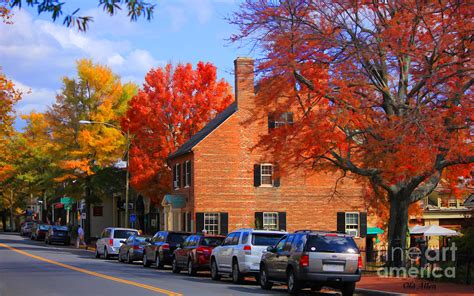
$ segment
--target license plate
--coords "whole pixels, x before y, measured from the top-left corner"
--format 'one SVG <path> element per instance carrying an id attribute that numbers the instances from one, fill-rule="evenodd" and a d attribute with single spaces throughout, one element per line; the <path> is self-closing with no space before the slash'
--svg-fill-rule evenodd
<path id="1" fill-rule="evenodd" d="M 344 270 L 344 265 L 330 264 L 324 264 L 323 267 L 323 271 L 334 272 L 343 272 Z"/>

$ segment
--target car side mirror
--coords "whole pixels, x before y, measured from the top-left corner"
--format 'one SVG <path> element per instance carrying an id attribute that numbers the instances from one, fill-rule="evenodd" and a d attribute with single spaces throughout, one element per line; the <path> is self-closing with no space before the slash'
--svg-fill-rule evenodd
<path id="1" fill-rule="evenodd" d="M 182 245 L 181 244 L 177 244 L 176 247 L 178 248 L 182 248 Z"/>
<path id="2" fill-rule="evenodd" d="M 272 253 L 276 252 L 276 248 L 273 246 L 268 246 L 267 248 L 267 252 L 271 252 Z"/>
<path id="3" fill-rule="evenodd" d="M 150 238 L 146 238 L 145 241 L 147 243 L 151 243 L 151 239 Z"/>
<path id="4" fill-rule="evenodd" d="M 125 244 L 127 242 L 125 240 L 121 240 L 120 242 L 121 244 Z"/>

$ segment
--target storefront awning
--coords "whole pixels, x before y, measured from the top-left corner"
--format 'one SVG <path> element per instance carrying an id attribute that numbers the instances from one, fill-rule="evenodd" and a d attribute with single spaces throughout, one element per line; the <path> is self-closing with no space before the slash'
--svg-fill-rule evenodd
<path id="1" fill-rule="evenodd" d="M 184 208 L 186 205 L 186 199 L 184 196 L 178 195 L 165 195 L 163 202 L 163 206 L 167 205 L 171 205 L 172 208 L 176 209 L 180 208 Z"/>
<path id="2" fill-rule="evenodd" d="M 384 230 L 380 229 L 382 228 L 374 227 L 368 227 L 367 230 L 367 234 L 370 235 L 376 235 L 384 233 Z"/>

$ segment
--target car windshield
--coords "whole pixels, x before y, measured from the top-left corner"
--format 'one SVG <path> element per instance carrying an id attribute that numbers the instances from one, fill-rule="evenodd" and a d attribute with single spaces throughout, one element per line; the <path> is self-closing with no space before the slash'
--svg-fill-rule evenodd
<path id="1" fill-rule="evenodd" d="M 306 250 L 310 252 L 336 253 L 352 253 L 356 254 L 360 252 L 359 251 L 354 241 L 351 237 L 341 236 L 317 235 L 311 235 L 308 239 L 306 246 Z"/>
<path id="2" fill-rule="evenodd" d="M 204 246 L 209 246 L 214 247 L 222 244 L 224 238 L 220 237 L 204 237 L 201 242 L 201 245 Z"/>
<path id="3" fill-rule="evenodd" d="M 48 230 L 49 229 L 49 225 L 43 224 L 45 225 L 39 225 L 39 229 L 42 230 Z"/>
<path id="4" fill-rule="evenodd" d="M 67 226 L 53 226 L 53 230 L 58 231 L 68 231 L 68 230 Z"/>
<path id="5" fill-rule="evenodd" d="M 136 235 L 137 233 L 137 231 L 129 230 L 114 230 L 114 238 L 117 239 L 122 239 L 130 237 L 132 235 Z"/>
<path id="6" fill-rule="evenodd" d="M 135 238 L 137 242 L 145 242 L 147 238 L 148 238 L 150 237 L 142 236 L 138 236 Z"/>
<path id="7" fill-rule="evenodd" d="M 179 234 L 173 233 L 169 235 L 169 239 L 167 240 L 171 243 L 174 243 L 179 244 L 183 243 L 185 239 L 190 235 L 186 234 Z"/>
<path id="8" fill-rule="evenodd" d="M 252 238 L 252 244 L 256 246 L 272 246 L 276 244 L 281 238 L 285 234 L 277 234 L 257 233 L 253 233 Z"/>

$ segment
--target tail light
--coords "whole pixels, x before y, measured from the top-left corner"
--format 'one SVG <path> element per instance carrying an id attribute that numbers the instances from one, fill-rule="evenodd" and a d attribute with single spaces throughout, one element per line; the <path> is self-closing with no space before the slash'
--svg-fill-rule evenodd
<path id="1" fill-rule="evenodd" d="M 338 235 L 334 233 L 329 233 L 324 236 L 333 237 L 337 237 Z"/>
<path id="2" fill-rule="evenodd" d="M 210 252 L 211 251 L 207 248 L 203 247 L 199 247 L 196 249 L 196 253 L 199 254 L 209 254 Z"/>
<path id="3" fill-rule="evenodd" d="M 363 268 L 362 258 L 359 254 L 358 261 L 358 268 L 361 269 Z"/>
<path id="4" fill-rule="evenodd" d="M 169 244 L 163 244 L 162 247 L 163 250 L 169 250 L 170 248 Z"/>
<path id="5" fill-rule="evenodd" d="M 109 245 L 112 246 L 113 246 L 113 239 L 109 239 Z"/>
<path id="6" fill-rule="evenodd" d="M 243 248 L 244 251 L 246 255 L 251 255 L 251 246 L 249 245 L 245 245 Z"/>
<path id="7" fill-rule="evenodd" d="M 135 250 L 139 250 L 142 248 L 140 246 L 136 245 L 135 244 L 132 248 Z"/>
<path id="8" fill-rule="evenodd" d="M 308 267 L 309 265 L 309 255 L 302 255 L 299 262 L 300 266 L 304 267 Z"/>

